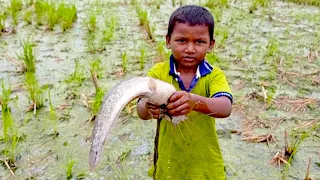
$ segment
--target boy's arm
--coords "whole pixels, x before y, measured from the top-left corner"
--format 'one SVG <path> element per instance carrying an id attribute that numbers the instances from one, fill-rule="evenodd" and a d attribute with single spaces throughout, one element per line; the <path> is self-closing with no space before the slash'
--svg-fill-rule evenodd
<path id="1" fill-rule="evenodd" d="M 215 98 L 209 98 L 194 94 L 189 93 L 185 91 L 178 91 L 170 98 L 168 106 L 167 107 L 169 111 L 168 111 L 171 115 L 176 116 L 188 114 L 190 111 L 194 110 L 213 117 L 220 118 L 228 117 L 231 113 L 231 108 L 232 104 L 229 98 L 223 96 Z"/>

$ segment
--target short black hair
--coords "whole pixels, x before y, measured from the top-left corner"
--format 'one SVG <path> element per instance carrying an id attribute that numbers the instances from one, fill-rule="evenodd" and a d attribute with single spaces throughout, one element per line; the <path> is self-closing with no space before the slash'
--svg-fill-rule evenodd
<path id="1" fill-rule="evenodd" d="M 208 10 L 203 7 L 194 5 L 185 5 L 187 6 L 182 6 L 175 10 L 172 14 L 169 20 L 167 36 L 170 38 L 176 23 L 186 23 L 190 25 L 190 26 L 203 25 L 207 26 L 209 30 L 210 40 L 210 41 L 213 40 L 214 28 L 214 19 L 212 15 Z"/>

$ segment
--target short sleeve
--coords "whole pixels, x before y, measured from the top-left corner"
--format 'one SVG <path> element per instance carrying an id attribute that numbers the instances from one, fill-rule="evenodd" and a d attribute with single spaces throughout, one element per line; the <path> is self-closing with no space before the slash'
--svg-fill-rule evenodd
<path id="1" fill-rule="evenodd" d="M 149 69 L 148 74 L 147 72 L 147 76 L 152 77 L 158 79 L 160 78 L 160 73 L 159 68 L 160 70 L 159 64 L 157 64 L 155 65 Z"/>
<path id="2" fill-rule="evenodd" d="M 228 97 L 231 101 L 232 103 L 233 101 L 233 97 L 228 83 L 225 75 L 222 70 L 216 67 L 215 67 L 211 73 L 210 75 L 209 86 L 210 97 L 214 98 L 224 96 Z"/>

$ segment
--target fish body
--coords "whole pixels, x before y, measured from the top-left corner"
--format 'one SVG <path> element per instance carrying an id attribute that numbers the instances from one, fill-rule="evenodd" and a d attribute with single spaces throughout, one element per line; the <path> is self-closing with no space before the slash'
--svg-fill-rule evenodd
<path id="1" fill-rule="evenodd" d="M 98 114 L 95 120 L 94 127 L 92 133 L 92 144 L 90 149 L 89 160 L 89 164 L 90 170 L 94 169 L 99 162 L 103 151 L 104 143 L 108 135 L 115 123 L 124 107 L 131 101 L 139 97 L 144 98 L 150 103 L 159 106 L 167 103 L 172 94 L 176 91 L 175 87 L 169 83 L 149 77 L 136 77 L 121 82 L 112 88 L 104 98 Z"/>

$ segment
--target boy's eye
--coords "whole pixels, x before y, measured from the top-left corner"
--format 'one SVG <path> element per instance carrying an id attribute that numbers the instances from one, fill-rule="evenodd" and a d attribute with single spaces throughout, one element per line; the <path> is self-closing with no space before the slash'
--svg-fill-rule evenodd
<path id="1" fill-rule="evenodd" d="M 175 41 L 180 42 L 182 43 L 186 41 L 183 39 L 179 39 Z"/>
<path id="2" fill-rule="evenodd" d="M 197 41 L 198 44 L 204 44 L 206 42 L 204 41 Z"/>

